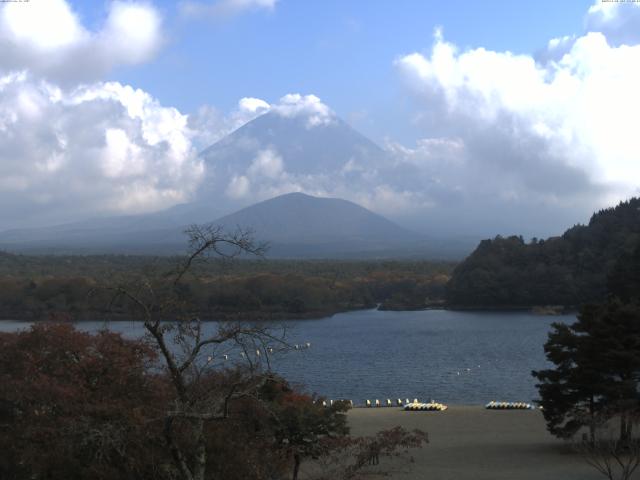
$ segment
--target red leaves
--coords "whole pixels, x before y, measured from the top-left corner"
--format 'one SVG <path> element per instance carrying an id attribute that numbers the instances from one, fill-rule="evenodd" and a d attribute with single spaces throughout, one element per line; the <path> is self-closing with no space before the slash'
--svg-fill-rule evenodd
<path id="1" fill-rule="evenodd" d="M 7 427 L 0 430 L 0 447 L 12 450 L 19 459 L 0 466 L 0 472 L 21 465 L 33 475 L 46 472 L 62 475 L 66 471 L 91 473 L 92 478 L 108 478 L 108 469 L 95 473 L 96 460 L 121 456 L 128 448 L 141 448 L 145 443 L 145 433 L 154 419 L 158 418 L 164 403 L 163 382 L 157 377 L 147 374 L 146 367 L 155 356 L 152 350 L 140 342 L 123 339 L 118 333 L 102 332 L 93 335 L 75 330 L 72 325 L 47 323 L 33 326 L 29 331 L 0 334 L 0 420 Z"/>

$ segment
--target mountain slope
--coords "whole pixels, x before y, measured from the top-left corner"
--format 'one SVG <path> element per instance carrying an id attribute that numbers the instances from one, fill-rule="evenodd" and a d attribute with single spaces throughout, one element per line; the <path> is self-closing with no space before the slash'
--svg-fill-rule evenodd
<path id="1" fill-rule="evenodd" d="M 471 307 L 503 306 L 566 305 L 574 306 L 604 299 L 607 291 L 607 278 L 620 258 L 628 256 L 640 245 L 640 198 L 634 198 L 615 207 L 599 211 L 592 216 L 588 225 L 578 225 L 569 229 L 561 236 L 527 243 L 520 237 L 497 237 L 493 240 L 484 240 L 468 258 L 456 267 L 447 287 L 447 301 L 452 305 Z"/>
<path id="2" fill-rule="evenodd" d="M 258 203 L 212 222 L 230 231 L 240 228 L 253 230 L 256 240 L 270 242 L 269 257 L 343 257 L 352 255 L 361 256 L 405 256 L 421 249 L 423 242 L 421 237 L 362 207 L 346 200 L 314 197 L 300 193 L 291 193 Z M 172 217 L 165 214 L 161 217 L 141 216 L 108 218 L 38 229 L 8 231 L 0 234 L 0 247 L 11 251 L 49 253 L 132 253 L 173 254 L 183 252 L 187 242 L 183 232 L 187 225 L 179 225 L 180 216 Z M 170 221 L 174 223 L 170 227 L 165 224 Z M 198 211 L 198 215 L 204 215 L 203 211 Z"/>
<path id="3" fill-rule="evenodd" d="M 229 230 L 239 227 L 253 229 L 256 238 L 268 241 L 271 245 L 270 254 L 277 256 L 316 256 L 346 254 L 350 252 L 369 253 L 379 252 L 388 254 L 399 248 L 413 246 L 421 240 L 420 236 L 402 228 L 385 218 L 349 201 L 332 198 L 319 198 L 299 193 L 289 193 L 251 206 L 219 219 L 215 222 Z"/>
<path id="4" fill-rule="evenodd" d="M 254 119 L 203 151 L 201 156 L 209 166 L 215 167 L 216 175 L 222 174 L 237 173 L 249 167 L 254 159 L 255 153 L 261 149 L 272 148 L 284 159 L 287 171 L 293 174 L 311 174 L 339 170 L 350 161 L 366 160 L 370 166 L 385 155 L 384 150 L 337 117 L 332 118 L 331 122 L 310 127 L 303 117 L 285 117 L 274 112 L 269 112 Z"/>
<path id="5" fill-rule="evenodd" d="M 365 191 L 375 188 L 368 172 L 374 172 L 387 156 L 385 151 L 334 115 L 328 123 L 310 126 L 306 117 L 286 117 L 274 112 L 269 112 L 251 121 L 203 151 L 201 157 L 205 163 L 207 173 L 196 194 L 197 201 L 226 205 L 228 211 L 236 210 L 251 204 L 254 199 L 268 197 L 284 191 L 328 192 Z"/>

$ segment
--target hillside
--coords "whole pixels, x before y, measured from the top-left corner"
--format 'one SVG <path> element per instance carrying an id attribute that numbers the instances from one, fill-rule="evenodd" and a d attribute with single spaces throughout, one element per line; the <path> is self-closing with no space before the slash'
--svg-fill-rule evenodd
<path id="1" fill-rule="evenodd" d="M 269 256 L 333 256 L 351 253 L 379 252 L 386 255 L 392 254 L 395 249 L 417 246 L 422 239 L 419 235 L 404 229 L 383 217 L 349 201 L 333 198 L 320 198 L 300 193 L 290 193 L 261 202 L 219 219 L 215 223 L 224 226 L 228 231 L 238 227 L 254 230 L 255 237 L 270 243 Z M 395 252 L 401 256 L 404 252 Z"/>
<path id="2" fill-rule="evenodd" d="M 614 207 L 602 210 L 594 214 L 587 225 L 577 225 L 567 230 L 562 236 L 541 240 L 533 239 L 528 243 L 521 237 L 497 237 L 492 240 L 483 240 L 468 258 L 456 267 L 447 287 L 447 301 L 451 306 L 470 307 L 525 307 L 537 305 L 559 305 L 572 306 L 600 300 L 606 296 L 608 278 L 617 262 L 624 256 L 633 258 L 632 253 L 640 243 L 640 198 L 633 198 Z"/>
<path id="3" fill-rule="evenodd" d="M 255 204 L 213 221 L 230 232 L 240 228 L 252 231 L 256 241 L 269 243 L 268 257 L 275 258 L 384 258 L 418 256 L 426 252 L 427 244 L 422 236 L 409 231 L 355 203 L 340 199 L 315 197 L 299 193 L 289 193 Z M 0 233 L 0 248 L 15 252 L 32 253 L 83 254 L 120 253 L 133 254 L 178 254 L 184 251 L 187 241 L 183 233 L 189 224 L 185 206 L 182 211 L 162 214 L 106 218 L 36 229 L 14 230 Z M 194 211 L 203 217 L 206 213 L 205 206 Z"/>

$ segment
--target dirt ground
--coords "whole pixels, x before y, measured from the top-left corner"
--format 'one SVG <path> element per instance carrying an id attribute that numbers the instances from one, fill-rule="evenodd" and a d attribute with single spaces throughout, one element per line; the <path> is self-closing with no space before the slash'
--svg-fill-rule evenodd
<path id="1" fill-rule="evenodd" d="M 554 438 L 546 431 L 543 417 L 539 411 L 523 410 L 494 411 L 478 406 L 454 406 L 443 412 L 406 412 L 396 408 L 360 408 L 351 410 L 348 415 L 353 435 L 367 435 L 398 425 L 408 429 L 417 428 L 428 432 L 430 443 L 422 449 L 413 452 L 414 463 L 399 462 L 381 458 L 381 467 L 390 472 L 393 479 L 448 480 L 593 480 L 605 478 L 585 462 L 580 455 L 572 452 L 568 445 Z"/>

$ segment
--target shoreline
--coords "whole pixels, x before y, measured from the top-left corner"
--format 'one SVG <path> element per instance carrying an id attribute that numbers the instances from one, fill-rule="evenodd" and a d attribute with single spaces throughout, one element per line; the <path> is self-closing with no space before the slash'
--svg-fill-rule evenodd
<path id="1" fill-rule="evenodd" d="M 378 304 L 370 306 L 359 306 L 354 308 L 317 310 L 299 313 L 266 312 L 266 315 L 261 315 L 257 312 L 231 313 L 218 316 L 208 316 L 200 319 L 204 322 L 231 322 L 238 321 L 263 322 L 317 320 L 344 313 L 370 311 L 414 312 L 421 311 L 438 311 L 498 313 L 530 313 L 541 316 L 557 316 L 574 314 L 578 311 L 575 307 L 553 306 L 476 306 L 470 307 L 441 304 L 422 306 L 408 306 L 400 307 Z M 84 316 L 67 320 L 12 314 L 10 318 L 6 317 L 0 317 L 0 321 L 30 322 L 34 323 L 52 321 L 70 321 L 74 323 L 101 321 L 117 322 L 126 321 L 132 321 L 130 317 L 118 314 L 113 314 L 108 318 L 98 320 Z M 172 317 L 165 320 L 172 321 Z M 64 312 L 59 312 L 64 316 Z"/>

